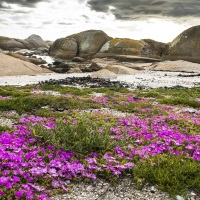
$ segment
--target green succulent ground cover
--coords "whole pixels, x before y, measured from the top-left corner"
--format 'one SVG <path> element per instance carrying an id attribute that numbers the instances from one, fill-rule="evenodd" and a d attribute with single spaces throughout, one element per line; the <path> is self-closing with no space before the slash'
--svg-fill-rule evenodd
<path id="1" fill-rule="evenodd" d="M 193 191 L 198 194 L 200 193 L 200 92 L 200 88 L 194 88 L 188 89 L 179 87 L 168 89 L 163 88 L 148 90 L 141 90 L 129 91 L 128 89 L 106 88 L 79 88 L 56 85 L 46 85 L 41 86 L 37 85 L 20 87 L 0 86 L 0 106 L 1 116 L 15 120 L 16 124 L 21 123 L 20 119 L 25 118 L 23 122 L 28 120 L 27 124 L 33 137 L 37 139 L 37 145 L 47 146 L 52 145 L 55 149 L 74 153 L 74 158 L 87 167 L 92 163 L 87 159 L 94 159 L 92 165 L 94 169 L 90 169 L 92 176 L 102 177 L 107 180 L 111 180 L 116 183 L 119 176 L 131 175 L 133 181 L 140 187 L 147 183 L 155 185 L 160 189 L 168 192 L 173 198 L 177 195 L 181 195 L 187 198 L 188 191 Z M 6 187 L 0 184 L 0 195 L 2 190 L 5 193 L 3 198 L 16 198 L 21 195 L 17 192 L 15 188 L 10 190 L 8 195 Z M 36 182 L 44 187 L 51 188 L 51 180 L 38 178 Z M 12 133 L 13 129 L 10 127 L 0 125 L 0 136 L 6 132 Z M 38 117 L 44 117 L 38 121 L 33 123 L 27 116 L 33 116 Z M 63 191 L 60 188 L 54 188 L 50 194 L 52 195 Z M 50 155 L 43 155 L 46 164 L 50 162 Z M 93 158 L 88 158 L 88 154 L 92 152 L 99 155 Z M 60 95 L 52 95 L 44 91 L 50 91 L 59 92 Z M 186 107 L 192 109 L 196 109 L 196 112 L 183 111 Z M 18 117 L 8 113 L 15 111 L 19 114 Z M 72 178 L 77 181 L 85 177 Z M 0 176 L 4 176 L 1 171 Z M 106 110 L 110 112 L 103 112 Z"/>

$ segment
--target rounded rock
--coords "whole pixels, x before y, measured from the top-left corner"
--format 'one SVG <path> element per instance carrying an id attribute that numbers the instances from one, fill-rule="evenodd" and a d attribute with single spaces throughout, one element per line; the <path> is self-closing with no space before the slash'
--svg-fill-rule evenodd
<path id="1" fill-rule="evenodd" d="M 200 25 L 198 25 L 190 28 L 184 31 L 175 38 L 171 43 L 167 45 L 163 53 L 163 55 L 162 57 L 166 60 L 183 60 L 187 61 L 200 63 Z"/>
<path id="2" fill-rule="evenodd" d="M 74 59 L 72 58 L 76 57 L 78 49 L 78 45 L 75 39 L 71 38 L 59 38 L 61 39 L 57 39 L 51 46 L 49 50 L 50 57 L 51 56 L 52 56 L 56 58 L 65 59 Z"/>

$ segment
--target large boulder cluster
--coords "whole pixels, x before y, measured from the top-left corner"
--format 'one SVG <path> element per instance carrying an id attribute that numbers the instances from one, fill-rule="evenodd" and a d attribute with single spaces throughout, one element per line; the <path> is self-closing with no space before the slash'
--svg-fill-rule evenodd
<path id="1" fill-rule="evenodd" d="M 89 30 L 78 33 L 62 38 L 57 39 L 53 42 L 49 41 L 44 41 L 39 35 L 32 35 L 25 40 L 5 37 L 0 37 L 0 49 L 9 51 L 8 55 L 26 62 L 45 67 L 55 72 L 62 73 L 72 73 L 93 72 L 93 77 L 102 77 L 113 78 L 120 74 L 132 75 L 138 73 L 142 70 L 148 69 L 153 70 L 178 71 L 193 72 L 200 72 L 199 64 L 193 65 L 189 62 L 200 63 L 200 26 L 194 26 L 184 31 L 179 35 L 170 43 L 167 44 L 149 39 L 137 40 L 125 38 L 111 38 L 104 32 L 100 30 Z M 34 55 L 46 56 L 50 55 L 55 61 L 49 64 Z"/>
<path id="2" fill-rule="evenodd" d="M 68 36 L 64 38 L 58 39 L 54 42 L 50 48 L 49 52 L 51 56 L 58 58 L 65 59 L 72 59 L 76 56 L 81 57 L 86 59 L 96 57 L 102 58 L 103 57 L 112 57 L 118 55 L 126 55 L 143 57 L 159 59 L 166 60 L 183 60 L 187 61 L 200 63 L 200 26 L 195 26 L 186 30 L 176 37 L 172 42 L 167 44 L 160 42 L 155 41 L 150 39 L 136 40 L 125 38 L 112 38 L 102 31 L 96 30 L 91 30 L 82 32 Z"/>
<path id="3" fill-rule="evenodd" d="M 73 59 L 73 58 L 78 56 L 79 57 L 86 58 L 86 59 L 90 58 L 98 52 L 101 48 L 110 38 L 107 34 L 100 30 L 89 30 L 87 31 L 86 31 L 71 35 L 65 38 L 61 38 L 56 40 L 52 45 L 49 50 L 49 54 L 57 58 L 66 59 Z"/>
<path id="4" fill-rule="evenodd" d="M 64 38 L 57 39 L 51 46 L 49 50 L 49 54 L 55 58 L 64 59 L 68 59 L 70 60 L 78 56 L 87 59 L 94 57 L 111 57 L 117 55 L 125 55 L 140 56 L 154 58 L 160 58 L 165 47 L 165 43 L 158 42 L 151 40 L 136 40 L 125 38 L 112 38 L 102 31 L 98 30 L 90 30 L 68 36 Z"/>

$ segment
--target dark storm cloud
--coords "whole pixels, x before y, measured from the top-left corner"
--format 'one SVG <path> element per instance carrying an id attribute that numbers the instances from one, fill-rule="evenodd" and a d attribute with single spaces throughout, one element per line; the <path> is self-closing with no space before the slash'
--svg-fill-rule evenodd
<path id="1" fill-rule="evenodd" d="M 108 12 L 108 11 L 114 14 L 116 18 L 116 19 L 127 20 L 132 20 L 137 18 L 141 18 L 151 16 L 157 16 L 178 17 L 176 18 L 189 16 L 192 17 L 200 17 L 200 0 L 161 0 L 163 1 L 155 0 L 88 0 L 87 4 L 89 5 L 91 9 L 100 12 Z"/>
<path id="2" fill-rule="evenodd" d="M 30 7 L 35 7 L 36 4 L 40 2 L 46 2 L 50 0 L 1 0 L 0 4 L 0 8 L 10 8 L 6 6 L 5 7 L 5 3 L 10 4 L 17 4 L 21 6 Z"/>

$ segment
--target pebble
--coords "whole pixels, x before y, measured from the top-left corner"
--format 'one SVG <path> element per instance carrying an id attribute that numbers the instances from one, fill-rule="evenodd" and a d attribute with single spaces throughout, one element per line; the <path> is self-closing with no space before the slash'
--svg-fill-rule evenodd
<path id="1" fill-rule="evenodd" d="M 155 186 L 146 186 L 141 190 L 138 189 L 131 179 L 131 178 L 127 177 L 129 178 L 124 178 L 120 179 L 117 186 L 116 187 L 112 186 L 112 184 L 104 180 L 98 179 L 96 181 L 89 183 L 79 182 L 81 183 L 74 183 L 74 186 L 71 192 L 67 194 L 61 195 L 57 195 L 53 197 L 51 197 L 51 200 L 172 200 L 169 195 L 165 192 L 157 190 Z"/>
<path id="2" fill-rule="evenodd" d="M 189 194 L 192 196 L 196 196 L 196 192 L 195 194 L 193 191 Z"/>
<path id="3" fill-rule="evenodd" d="M 176 200 L 184 200 L 184 198 L 182 196 L 178 195 L 176 196 Z"/>
<path id="4" fill-rule="evenodd" d="M 62 95 L 58 92 L 50 90 L 43 91 L 41 90 L 35 90 L 30 93 L 35 94 L 39 94 L 48 95 L 59 96 Z"/>
<path id="5" fill-rule="evenodd" d="M 16 111 L 9 111 L 7 112 L 1 112 L 0 119 L 0 125 L 2 126 L 6 126 L 10 128 L 12 128 L 12 126 L 16 124 L 16 121 L 12 118 L 9 117 L 19 117 L 19 116 Z"/>

